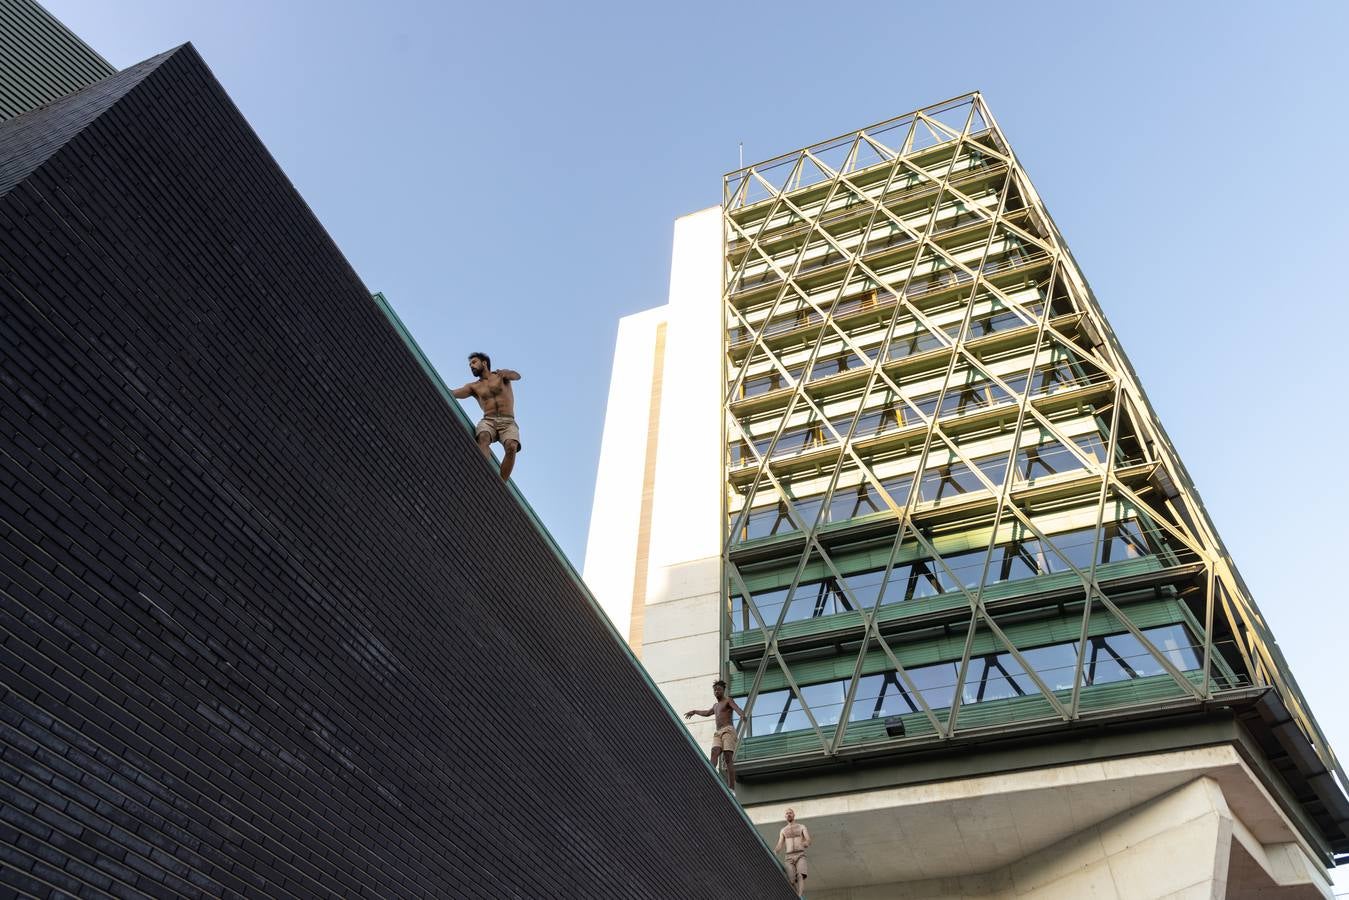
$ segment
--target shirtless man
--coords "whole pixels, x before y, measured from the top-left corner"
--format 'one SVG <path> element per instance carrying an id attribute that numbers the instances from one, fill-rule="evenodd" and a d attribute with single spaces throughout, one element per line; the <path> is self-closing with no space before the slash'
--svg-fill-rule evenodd
<path id="1" fill-rule="evenodd" d="M 475 398 L 483 411 L 483 419 L 478 422 L 475 430 L 477 442 L 483 454 L 491 461 L 492 456 L 490 446 L 493 441 L 499 441 L 503 447 L 504 453 L 500 468 L 501 479 L 508 480 L 514 465 L 515 457 L 521 448 L 519 430 L 514 417 L 514 396 L 511 382 L 521 380 L 519 372 L 507 369 L 492 371 L 490 358 L 486 353 L 476 352 L 468 356 L 470 371 L 478 379 L 450 392 L 457 399 Z"/>
<path id="2" fill-rule="evenodd" d="M 685 713 L 685 718 L 690 719 L 695 715 L 707 717 L 715 714 L 717 729 L 713 737 L 711 753 L 711 763 L 715 771 L 721 756 L 725 754 L 728 783 L 729 787 L 733 792 L 735 788 L 734 753 L 737 742 L 736 730 L 732 724 L 732 709 L 743 719 L 745 714 L 735 701 L 725 695 L 726 682 L 720 679 L 713 683 L 714 696 L 716 701 L 713 707 L 706 710 L 690 710 Z"/>
<path id="3" fill-rule="evenodd" d="M 786 869 L 789 880 L 799 897 L 804 895 L 807 872 L 807 863 L 804 851 L 810 846 L 811 840 L 808 830 L 804 825 L 795 822 L 795 814 L 793 808 L 787 808 L 784 813 L 787 824 L 781 831 L 774 853 L 786 849 Z"/>

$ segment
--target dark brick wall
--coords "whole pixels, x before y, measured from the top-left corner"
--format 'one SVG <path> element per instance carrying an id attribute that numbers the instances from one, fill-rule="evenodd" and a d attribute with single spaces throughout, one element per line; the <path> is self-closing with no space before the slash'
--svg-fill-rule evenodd
<path id="1" fill-rule="evenodd" d="M 791 896 L 777 867 L 532 523 L 504 489 L 329 238 L 189 45 L 52 108 L 0 124 L 0 156 L 16 174 L 0 201 L 0 860 L 0 884 L 33 895 L 745 898 Z M 44 114 L 82 122 L 57 149 L 38 141 Z"/>

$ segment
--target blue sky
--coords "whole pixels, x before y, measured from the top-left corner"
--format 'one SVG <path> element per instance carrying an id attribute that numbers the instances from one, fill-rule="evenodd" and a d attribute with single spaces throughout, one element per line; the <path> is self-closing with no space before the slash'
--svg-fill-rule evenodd
<path id="1" fill-rule="evenodd" d="M 517 393 L 524 443 L 516 479 L 578 567 L 583 557 L 617 318 L 665 302 L 673 218 L 720 201 L 720 174 L 736 166 L 739 141 L 751 162 L 969 90 L 981 89 L 1082 265 L 1330 739 L 1349 761 L 1349 707 L 1340 688 L 1346 574 L 1320 565 L 1346 556 L 1349 480 L 1334 467 L 1347 442 L 1341 343 L 1349 294 L 1340 272 L 1349 242 L 1349 213 L 1341 178 L 1349 132 L 1344 110 L 1349 3 L 928 4 L 870 3 L 468 4 L 141 0 L 45 0 L 47 6 L 119 68 L 191 39 L 371 289 L 384 291 L 450 384 L 467 380 L 465 353 L 479 348 L 526 376 Z"/>

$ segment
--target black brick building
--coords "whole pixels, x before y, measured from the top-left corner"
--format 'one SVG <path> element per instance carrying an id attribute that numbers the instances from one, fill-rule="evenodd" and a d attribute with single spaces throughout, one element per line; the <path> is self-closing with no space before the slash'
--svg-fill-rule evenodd
<path id="1" fill-rule="evenodd" d="M 69 97 L 0 124 L 0 847 L 0 884 L 22 895 L 745 898 L 791 896 L 779 869 L 550 544 L 483 462 L 459 419 L 190 45 L 132 67 Z"/>

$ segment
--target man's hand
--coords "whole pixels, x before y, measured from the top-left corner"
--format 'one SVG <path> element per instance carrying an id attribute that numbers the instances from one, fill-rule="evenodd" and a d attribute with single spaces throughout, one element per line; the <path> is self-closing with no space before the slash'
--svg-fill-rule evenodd
<path id="1" fill-rule="evenodd" d="M 711 715 L 712 710 L 689 710 L 684 714 L 686 719 L 690 719 L 694 716 L 706 716 Z"/>

